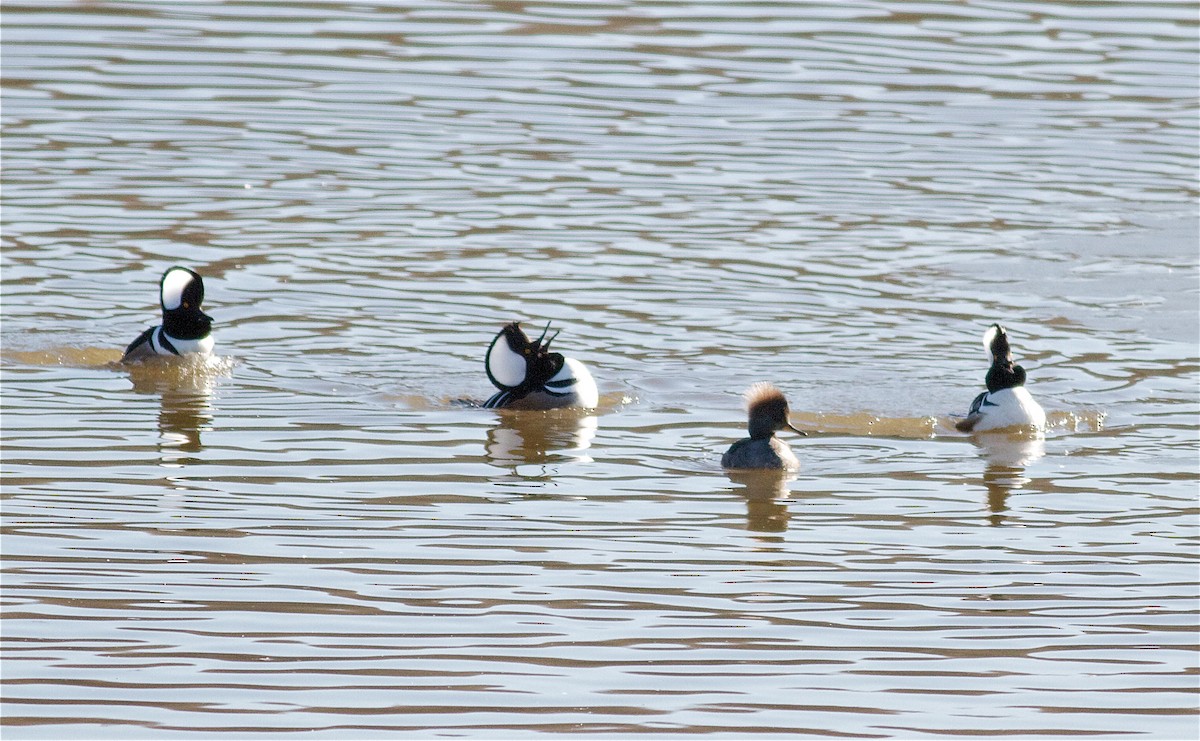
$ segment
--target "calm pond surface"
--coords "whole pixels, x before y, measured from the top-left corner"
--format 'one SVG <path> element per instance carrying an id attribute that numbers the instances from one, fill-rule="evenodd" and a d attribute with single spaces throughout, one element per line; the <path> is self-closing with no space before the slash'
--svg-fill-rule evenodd
<path id="1" fill-rule="evenodd" d="M 1198 730 L 1198 485 L 1197 13 L 1190 2 L 367 2 L 352 3 L 13 2 L 3 12 L 3 733 L 4 739 L 697 737 L 1194 737 Z M 464 403 L 491 395 L 481 359 L 495 331 L 512 319 L 561 327 L 557 348 L 589 364 L 602 392 L 595 414 L 498 413 Z M 214 363 L 118 368 L 121 349 L 157 317 L 157 278 L 177 262 L 203 273 L 220 356 Z M 1051 421 L 1045 440 L 970 439 L 951 427 L 984 383 L 983 330 L 1002 321 Z M 718 457 L 745 430 L 741 394 L 754 381 L 774 381 L 790 397 L 802 470 L 791 477 L 726 475 Z"/>

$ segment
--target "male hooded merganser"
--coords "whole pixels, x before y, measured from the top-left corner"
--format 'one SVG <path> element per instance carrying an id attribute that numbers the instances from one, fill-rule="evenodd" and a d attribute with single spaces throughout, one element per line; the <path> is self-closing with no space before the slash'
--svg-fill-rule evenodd
<path id="1" fill-rule="evenodd" d="M 1025 388 L 1026 372 L 1021 366 L 1014 364 L 1006 331 L 1000 324 L 993 324 L 984 334 L 983 343 L 990 356 L 991 366 L 986 375 L 985 381 L 988 390 L 978 395 L 972 403 L 967 417 L 957 422 L 955 426 L 960 432 L 980 432 L 1022 426 L 1030 426 L 1041 432 L 1045 424 L 1045 412 Z"/>
<path id="2" fill-rule="evenodd" d="M 786 443 L 775 437 L 775 431 L 789 429 L 803 436 L 808 434 L 791 425 L 788 419 L 789 411 L 787 400 L 781 391 L 770 383 L 756 383 L 747 390 L 745 397 L 748 405 L 749 437 L 735 442 L 722 457 L 721 463 L 723 467 L 733 469 L 763 469 L 796 470 L 799 466 L 799 462 Z"/>
<path id="3" fill-rule="evenodd" d="M 136 361 L 156 356 L 206 355 L 212 352 L 214 341 L 210 331 L 212 319 L 200 309 L 205 294 L 201 275 L 187 268 L 176 266 L 165 271 L 160 283 L 160 299 L 163 320 L 161 325 L 149 328 L 130 344 L 125 351 L 122 362 Z"/>
<path id="4" fill-rule="evenodd" d="M 581 362 L 548 349 L 558 332 L 546 339 L 549 323 L 538 339 L 531 341 L 520 327 L 518 322 L 512 322 L 504 327 L 492 342 L 486 354 L 485 365 L 488 378 L 500 390 L 484 403 L 484 407 L 529 410 L 540 410 L 564 407 L 595 408 L 598 403 L 598 390 L 593 378 Z"/>

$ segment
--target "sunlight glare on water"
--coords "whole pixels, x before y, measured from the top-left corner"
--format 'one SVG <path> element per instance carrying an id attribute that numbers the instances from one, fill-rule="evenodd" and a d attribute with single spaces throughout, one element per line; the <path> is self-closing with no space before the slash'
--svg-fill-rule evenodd
<path id="1" fill-rule="evenodd" d="M 3 734 L 6 739 L 329 738 L 597 736 L 1196 737 L 1198 343 L 1196 8 L 1184 2 L 527 3 L 422 1 L 410 3 L 29 2 L 5 5 L 3 59 Z M 555 348 L 588 364 L 601 389 L 598 409 L 521 413 L 488 410 L 483 354 L 501 325 L 559 328 Z M 119 365 L 122 349 L 158 318 L 157 281 L 175 263 L 201 272 L 218 343 L 214 360 Z M 1003 323 L 1048 419 L 1046 435 L 956 433 L 988 370 L 980 338 L 991 322 Z M 722 471 L 719 456 L 746 428 L 742 392 L 758 380 L 779 385 L 804 436 L 783 435 L 803 464 L 795 474 Z"/>

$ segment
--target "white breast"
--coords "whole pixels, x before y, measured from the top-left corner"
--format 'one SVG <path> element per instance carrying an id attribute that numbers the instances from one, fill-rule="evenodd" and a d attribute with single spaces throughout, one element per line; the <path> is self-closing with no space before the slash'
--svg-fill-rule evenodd
<path id="1" fill-rule="evenodd" d="M 599 398 L 596 383 L 583 363 L 572 358 L 564 358 L 564 367 L 546 383 L 547 391 L 554 394 L 565 392 L 573 392 L 576 397 L 576 405 L 586 408 L 595 408 L 598 404 Z"/>
<path id="2" fill-rule="evenodd" d="M 800 466 L 800 462 L 793 452 L 788 444 L 776 437 L 772 437 L 771 442 L 771 446 L 783 463 L 784 470 L 793 471 L 799 470 Z"/>
<path id="3" fill-rule="evenodd" d="M 214 336 L 210 334 L 203 338 L 195 340 L 183 340 L 172 337 L 163 333 L 174 348 L 182 355 L 196 354 L 201 355 L 207 355 L 211 353 L 215 345 Z M 170 354 L 165 348 L 160 352 L 163 354 Z"/>

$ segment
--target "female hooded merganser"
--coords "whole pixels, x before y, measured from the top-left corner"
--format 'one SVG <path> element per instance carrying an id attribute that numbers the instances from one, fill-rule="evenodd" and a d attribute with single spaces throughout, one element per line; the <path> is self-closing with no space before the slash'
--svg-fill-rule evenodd
<path id="1" fill-rule="evenodd" d="M 515 321 L 504 327 L 493 340 L 486 354 L 485 365 L 488 378 L 500 390 L 484 403 L 484 407 L 529 410 L 540 410 L 564 407 L 595 408 L 598 403 L 598 390 L 593 378 L 581 362 L 548 349 L 558 332 L 546 339 L 549 324 L 538 339 L 531 341 Z"/>
<path id="2" fill-rule="evenodd" d="M 748 405 L 749 437 L 735 442 L 722 457 L 721 463 L 723 467 L 733 469 L 762 469 L 795 470 L 799 467 L 799 462 L 786 443 L 775 437 L 775 431 L 789 429 L 803 436 L 808 434 L 791 425 L 788 419 L 789 411 L 787 400 L 781 391 L 770 383 L 756 383 L 749 388 L 745 396 Z"/>
<path id="3" fill-rule="evenodd" d="M 957 422 L 955 426 L 960 432 L 981 432 L 1021 426 L 1034 427 L 1038 432 L 1044 429 L 1046 419 L 1044 411 L 1024 387 L 1027 372 L 1020 366 L 1014 364 L 1006 331 L 1000 324 L 993 324 L 984 334 L 983 343 L 990 356 L 991 366 L 986 375 L 985 381 L 988 390 L 978 395 L 971 404 L 967 417 Z"/>
<path id="4" fill-rule="evenodd" d="M 121 362 L 137 361 L 156 356 L 207 355 L 212 351 L 215 342 L 210 332 L 212 319 L 200 309 L 205 294 L 201 275 L 187 268 L 176 266 L 165 271 L 160 283 L 160 300 L 163 320 L 161 325 L 149 328 L 130 344 L 125 351 Z"/>

